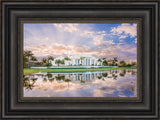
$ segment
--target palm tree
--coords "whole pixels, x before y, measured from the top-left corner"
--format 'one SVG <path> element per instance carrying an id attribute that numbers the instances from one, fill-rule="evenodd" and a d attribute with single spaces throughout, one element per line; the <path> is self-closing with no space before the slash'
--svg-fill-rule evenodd
<path id="1" fill-rule="evenodd" d="M 43 65 L 43 62 L 37 62 L 36 65 L 41 66 Z"/>
<path id="2" fill-rule="evenodd" d="M 112 59 L 116 62 L 118 62 L 118 58 L 116 57 L 115 57 Z"/>
<path id="3" fill-rule="evenodd" d="M 28 57 L 28 69 L 29 67 L 30 57 L 34 56 L 33 55 L 32 51 L 29 50 L 25 50 L 24 53 L 24 55 Z"/>
<path id="4" fill-rule="evenodd" d="M 42 61 L 45 65 L 45 66 L 49 67 L 52 66 L 52 62 L 51 64 L 50 60 L 54 60 L 55 59 L 51 56 L 47 57 L 49 58 L 43 58 Z"/>
<path id="5" fill-rule="evenodd" d="M 55 77 L 57 81 L 64 80 L 65 76 L 58 74 L 58 76 L 55 76 Z"/>
<path id="6" fill-rule="evenodd" d="M 69 82 L 72 80 L 67 79 L 63 80 L 68 83 L 68 89 L 69 87 Z"/>
<path id="7" fill-rule="evenodd" d="M 116 66 L 118 61 L 118 58 L 116 57 L 114 57 L 112 63 L 113 66 Z"/>
<path id="8" fill-rule="evenodd" d="M 126 73 L 126 70 L 123 70 L 119 75 L 122 77 L 124 77 Z"/>
<path id="9" fill-rule="evenodd" d="M 48 57 L 48 62 L 50 62 L 50 60 L 54 60 L 55 59 L 51 56 Z"/>
<path id="10" fill-rule="evenodd" d="M 70 58 L 66 56 L 64 59 L 64 62 L 66 60 L 67 61 L 71 61 L 71 59 Z M 70 66 L 70 63 L 69 64 Z"/>
<path id="11" fill-rule="evenodd" d="M 61 65 L 61 61 L 62 60 L 58 59 L 54 62 L 57 64 L 58 64 L 58 67 L 60 63 Z"/>
<path id="12" fill-rule="evenodd" d="M 52 66 L 52 63 L 48 62 L 47 61 L 46 65 L 48 68 Z"/>
<path id="13" fill-rule="evenodd" d="M 32 90 L 36 81 L 37 81 L 37 78 L 28 79 L 30 78 L 28 77 L 22 76 L 24 77 L 23 82 L 25 88 L 28 89 Z"/>
<path id="14" fill-rule="evenodd" d="M 48 73 L 47 74 L 48 79 L 51 78 L 52 78 L 52 74 Z"/>
<path id="15" fill-rule="evenodd" d="M 105 66 L 109 65 L 108 64 L 108 63 L 105 59 L 102 64 Z"/>
<path id="16" fill-rule="evenodd" d="M 54 81 L 54 78 L 49 78 L 49 81 L 52 82 Z"/>
<path id="17" fill-rule="evenodd" d="M 99 58 L 98 61 L 99 62 L 101 63 L 102 61 L 103 60 Z"/>
<path id="18" fill-rule="evenodd" d="M 102 62 L 102 58 L 101 60 L 99 57 L 98 62 Z"/>
<path id="19" fill-rule="evenodd" d="M 131 64 L 132 66 L 136 66 L 137 63 L 136 62 L 132 62 Z"/>
<path id="20" fill-rule="evenodd" d="M 27 65 L 28 59 L 26 55 L 24 55 L 23 58 L 23 66 L 24 68 L 28 66 Z"/>
<path id="21" fill-rule="evenodd" d="M 45 58 L 43 58 L 42 61 L 43 63 L 47 63 L 47 59 Z"/>
<path id="22" fill-rule="evenodd" d="M 114 80 L 117 80 L 118 75 L 117 77 L 117 75 L 113 73 L 112 76 Z"/>
<path id="23" fill-rule="evenodd" d="M 82 61 L 86 58 L 84 57 L 80 57 L 81 63 L 82 65 Z"/>
<path id="24" fill-rule="evenodd" d="M 43 78 L 43 82 L 47 82 L 47 78 Z"/>
<path id="25" fill-rule="evenodd" d="M 61 64 L 63 64 L 64 66 L 65 62 L 64 60 L 65 59 L 61 60 Z"/>
<path id="26" fill-rule="evenodd" d="M 102 73 L 103 78 L 104 77 L 107 77 L 108 75 L 108 73 Z"/>
<path id="27" fill-rule="evenodd" d="M 126 66 L 126 62 L 124 61 L 120 61 L 120 65 L 121 67 L 125 67 Z"/>
<path id="28" fill-rule="evenodd" d="M 31 56 L 31 60 L 33 61 L 37 61 L 37 58 L 33 56 Z"/>
<path id="29" fill-rule="evenodd" d="M 64 60 L 70 61 L 71 59 L 69 57 L 65 57 Z"/>
<path id="30" fill-rule="evenodd" d="M 101 58 L 104 60 L 106 60 L 106 58 Z"/>

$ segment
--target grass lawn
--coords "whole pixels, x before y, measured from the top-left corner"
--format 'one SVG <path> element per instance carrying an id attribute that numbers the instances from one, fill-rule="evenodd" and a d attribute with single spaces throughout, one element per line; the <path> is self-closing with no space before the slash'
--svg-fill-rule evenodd
<path id="1" fill-rule="evenodd" d="M 53 69 L 55 68 L 49 69 L 35 69 L 31 68 L 33 69 L 29 68 L 24 68 L 24 72 L 23 70 L 24 74 L 25 75 L 34 73 L 43 72 L 50 72 L 54 73 L 61 72 L 80 72 L 95 71 L 101 71 L 112 70 L 127 69 L 131 69 L 134 67 L 120 67 L 116 68 L 67 68 L 63 69 L 65 68 L 59 69 L 60 68 L 56 69 L 58 68 Z"/>

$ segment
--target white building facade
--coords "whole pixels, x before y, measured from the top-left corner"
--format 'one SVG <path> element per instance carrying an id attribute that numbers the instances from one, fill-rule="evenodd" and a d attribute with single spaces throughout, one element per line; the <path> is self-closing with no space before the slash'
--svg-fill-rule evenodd
<path id="1" fill-rule="evenodd" d="M 58 66 L 58 64 L 56 64 L 56 60 L 62 60 L 60 61 L 64 60 L 64 64 L 59 64 L 59 66 L 102 66 L 102 62 L 100 62 L 97 60 L 99 59 L 93 56 L 84 54 L 85 55 L 76 55 L 68 56 L 66 57 L 70 59 L 69 60 L 65 60 L 65 57 L 59 57 L 55 58 L 52 62 L 51 60 L 52 66 Z"/>

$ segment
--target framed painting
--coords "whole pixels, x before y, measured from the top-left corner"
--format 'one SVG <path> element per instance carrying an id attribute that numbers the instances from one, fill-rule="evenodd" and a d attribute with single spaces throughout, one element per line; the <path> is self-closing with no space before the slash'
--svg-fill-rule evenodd
<path id="1" fill-rule="evenodd" d="M 159 119 L 159 70 L 159 0 L 150 1 L 146 0 L 140 1 L 133 1 L 129 0 L 123 1 L 110 0 L 96 1 L 61 1 L 51 0 L 47 1 L 39 0 L 35 1 L 15 0 L 11 1 L 7 0 L 1 0 L 1 37 L 1 74 L 1 119 L 81 119 L 133 119 L 155 119 Z"/>
<path id="2" fill-rule="evenodd" d="M 114 19 L 110 20 L 102 18 L 104 19 L 97 19 L 91 20 L 84 19 L 82 20 L 78 19 L 62 20 L 51 19 L 47 21 L 43 20 L 39 21 L 33 19 L 28 20 L 22 19 L 20 21 L 20 29 L 21 33 L 20 37 L 23 41 L 23 76 L 23 82 L 19 86 L 21 92 L 20 95 L 21 100 L 26 101 L 26 100 L 30 101 L 42 99 L 44 100 L 56 100 L 58 99 L 71 101 L 71 96 L 73 101 L 81 101 L 90 100 L 91 102 L 99 100 L 102 101 L 124 101 L 140 101 L 141 97 L 140 90 L 141 92 L 141 80 L 137 76 L 137 59 L 140 59 L 141 54 L 137 54 L 138 47 L 137 40 L 141 37 L 136 35 L 140 30 L 141 19 L 129 20 L 119 20 Z M 140 74 L 140 67 L 138 71 Z"/>

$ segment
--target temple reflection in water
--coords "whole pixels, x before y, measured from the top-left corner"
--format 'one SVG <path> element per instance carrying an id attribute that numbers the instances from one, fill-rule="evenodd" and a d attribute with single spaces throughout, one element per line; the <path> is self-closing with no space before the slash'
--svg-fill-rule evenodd
<path id="1" fill-rule="evenodd" d="M 84 72 L 64 73 L 37 73 L 29 75 L 24 76 L 24 81 L 23 79 L 24 85 L 24 95 L 28 92 L 30 92 L 26 90 L 31 90 L 32 92 L 43 89 L 48 90 L 54 89 L 53 93 L 57 91 L 54 90 L 58 90 L 62 92 L 59 94 L 66 92 L 66 97 L 67 97 L 67 94 L 70 94 L 69 91 L 72 93 L 74 88 L 74 92 L 80 92 L 80 91 L 88 89 L 88 91 L 85 91 L 86 93 L 90 91 L 91 92 L 92 92 L 99 89 L 100 91 L 105 93 L 105 89 L 109 89 L 111 87 L 113 91 L 113 87 L 116 91 L 117 89 L 117 88 L 123 91 L 124 88 L 130 92 L 135 92 L 136 87 L 136 70 L 134 69 L 130 69 L 132 70 L 114 70 L 108 71 L 88 72 Z M 82 97 L 86 95 L 79 95 L 81 96 L 79 97 L 83 96 Z M 104 95 L 105 98 L 108 95 Z M 112 84 L 109 86 L 107 85 Z M 68 95 L 71 96 L 72 98 L 72 95 Z M 65 95 L 61 95 L 64 96 L 65 96 Z M 106 87 L 105 85 L 106 83 Z M 122 89 L 121 87 L 122 85 Z"/>

